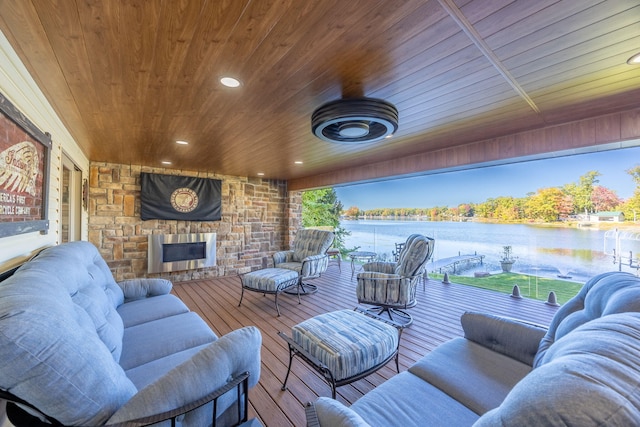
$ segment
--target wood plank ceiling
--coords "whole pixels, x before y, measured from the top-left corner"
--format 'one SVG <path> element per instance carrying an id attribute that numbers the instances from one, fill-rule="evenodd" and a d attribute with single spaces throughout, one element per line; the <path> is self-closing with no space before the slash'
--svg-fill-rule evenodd
<path id="1" fill-rule="evenodd" d="M 0 2 L 0 27 L 24 64 L 90 160 L 161 167 L 161 160 L 172 161 L 171 168 L 214 172 L 225 175 L 256 176 L 259 171 L 267 178 L 290 180 L 300 187 L 333 184 L 358 179 L 371 179 L 445 166 L 441 163 L 390 167 L 388 162 L 436 153 L 447 149 L 507 135 L 640 108 L 640 66 L 627 65 L 627 59 L 640 51 L 640 6 L 636 0 L 236 0 L 23 0 Z M 400 125 L 394 137 L 377 143 L 352 146 L 324 142 L 311 135 L 309 118 L 316 107 L 334 99 L 359 96 L 380 98 L 395 104 L 399 111 Z M 243 82 L 236 90 L 219 85 L 219 77 L 230 75 Z M 470 153 L 460 164 L 479 161 Z M 501 159 L 515 155 L 507 151 L 496 154 Z M 190 141 L 186 147 L 174 144 L 177 139 Z"/>

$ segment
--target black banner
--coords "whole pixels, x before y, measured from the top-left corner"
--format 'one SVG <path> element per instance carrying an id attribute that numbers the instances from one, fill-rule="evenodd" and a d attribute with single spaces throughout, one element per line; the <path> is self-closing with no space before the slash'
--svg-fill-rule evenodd
<path id="1" fill-rule="evenodd" d="M 216 221 L 221 220 L 221 181 L 212 179 L 181 176 L 155 174 L 142 172 L 140 177 L 141 185 L 141 220 L 157 219 L 203 221 Z"/>

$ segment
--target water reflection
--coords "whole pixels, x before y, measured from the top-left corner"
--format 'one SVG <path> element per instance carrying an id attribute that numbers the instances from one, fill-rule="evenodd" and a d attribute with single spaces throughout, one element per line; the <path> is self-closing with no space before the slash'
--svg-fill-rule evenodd
<path id="1" fill-rule="evenodd" d="M 618 269 L 618 265 L 613 263 L 612 257 L 604 252 L 604 231 L 593 228 L 569 228 L 545 227 L 523 224 L 496 224 L 465 222 L 390 221 L 363 220 L 365 221 L 342 221 L 342 226 L 353 234 L 346 239 L 346 247 L 360 246 L 361 250 L 373 251 L 380 254 L 382 258 L 390 259 L 396 242 L 403 242 L 411 233 L 419 233 L 436 238 L 434 260 L 465 254 L 475 253 L 485 255 L 483 264 L 464 273 L 471 276 L 477 271 L 496 273 L 501 271 L 499 261 L 505 245 L 512 246 L 514 255 L 517 259 L 512 271 L 528 274 L 536 274 L 543 277 L 572 276 L 573 281 L 583 282 L 597 274 Z M 631 269 L 623 267 L 623 271 L 636 271 Z"/>

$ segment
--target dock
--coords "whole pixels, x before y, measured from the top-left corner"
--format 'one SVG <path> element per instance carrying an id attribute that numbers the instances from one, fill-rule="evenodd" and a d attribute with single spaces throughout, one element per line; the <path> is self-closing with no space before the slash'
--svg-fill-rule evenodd
<path id="1" fill-rule="evenodd" d="M 457 256 L 442 258 L 434 261 L 427 264 L 429 271 L 434 272 L 442 273 L 445 271 L 455 274 L 460 271 L 458 268 L 461 264 L 468 265 L 475 263 L 482 264 L 485 255 L 472 254 L 460 254 Z"/>

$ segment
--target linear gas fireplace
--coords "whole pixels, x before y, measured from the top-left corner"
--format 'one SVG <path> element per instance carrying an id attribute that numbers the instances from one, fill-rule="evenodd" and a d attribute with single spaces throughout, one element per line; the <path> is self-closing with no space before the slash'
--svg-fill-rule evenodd
<path id="1" fill-rule="evenodd" d="M 214 266 L 216 265 L 216 233 L 194 233 L 192 234 L 156 234 L 148 236 L 148 273 L 156 273 L 188 270 Z"/>

